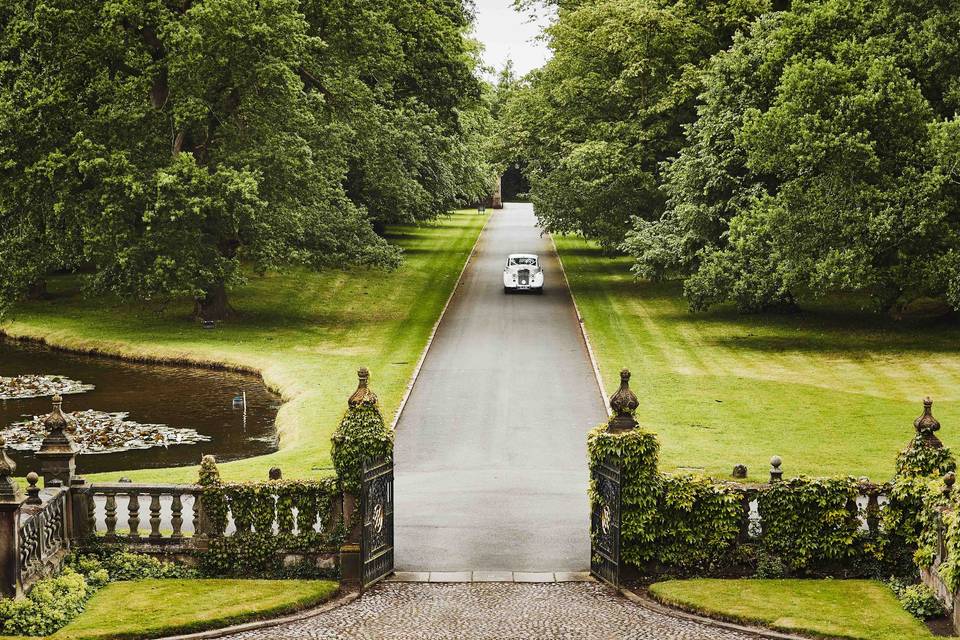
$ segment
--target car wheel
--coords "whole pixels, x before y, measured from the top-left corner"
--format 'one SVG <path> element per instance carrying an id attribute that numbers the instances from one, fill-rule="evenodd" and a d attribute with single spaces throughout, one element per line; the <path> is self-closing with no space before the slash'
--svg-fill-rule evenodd
<path id="1" fill-rule="evenodd" d="M 509 294 L 511 291 L 510 287 L 504 286 L 504 292 L 505 294 Z"/>
<path id="2" fill-rule="evenodd" d="M 545 288 L 541 287 L 537 289 L 536 292 L 538 295 L 542 295 L 544 293 L 544 289 Z"/>

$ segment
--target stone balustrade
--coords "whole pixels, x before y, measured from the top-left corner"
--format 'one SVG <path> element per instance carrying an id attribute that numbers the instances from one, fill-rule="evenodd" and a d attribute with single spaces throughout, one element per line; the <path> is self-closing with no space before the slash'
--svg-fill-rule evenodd
<path id="1" fill-rule="evenodd" d="M 205 530 L 202 511 L 201 486 L 190 484 L 149 484 L 118 482 L 114 483 L 98 483 L 77 489 L 86 514 L 84 530 L 86 534 L 101 537 L 104 542 L 137 545 L 182 545 Z"/>
<path id="2" fill-rule="evenodd" d="M 882 506 L 887 503 L 890 489 L 889 483 L 879 484 L 861 480 L 856 498 L 848 504 L 847 509 L 853 517 L 858 519 L 862 531 L 876 534 L 880 532 L 880 515 Z M 743 542 L 759 539 L 763 534 L 763 521 L 759 509 L 759 495 L 769 488 L 771 484 L 742 485 L 735 483 L 727 483 L 737 488 L 742 496 L 741 534 L 740 538 Z"/>
<path id="3" fill-rule="evenodd" d="M 29 504 L 22 507 L 19 514 L 18 551 L 17 549 L 20 590 L 26 591 L 39 579 L 56 574 L 61 568 L 65 557 L 70 548 L 68 490 L 63 488 L 56 487 L 39 492 L 40 504 Z"/>

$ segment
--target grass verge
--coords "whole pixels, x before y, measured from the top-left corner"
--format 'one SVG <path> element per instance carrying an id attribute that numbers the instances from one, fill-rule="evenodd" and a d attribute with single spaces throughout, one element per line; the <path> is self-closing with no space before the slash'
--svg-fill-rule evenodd
<path id="1" fill-rule="evenodd" d="M 434 324 L 487 217 L 472 212 L 458 212 L 427 225 L 390 227 L 389 239 L 405 250 L 405 262 L 396 272 L 362 269 L 316 273 L 300 269 L 249 278 L 249 283 L 231 292 L 231 302 L 241 316 L 211 332 L 200 329 L 191 319 L 192 304 L 185 300 L 169 306 L 162 314 L 138 304 L 82 297 L 76 277 L 56 277 L 49 282 L 50 299 L 19 305 L 0 329 L 10 336 L 42 340 L 54 346 L 86 352 L 108 353 L 133 359 L 196 363 L 260 372 L 266 384 L 282 395 L 284 403 L 276 417 L 281 449 L 273 454 L 220 464 L 225 480 L 266 479 L 269 467 L 280 466 L 286 478 L 302 478 L 330 474 L 330 437 L 356 384 L 356 368 L 366 365 L 371 371 L 371 386 L 378 394 L 387 417 L 395 412 Z M 195 482 L 196 467 L 183 468 L 123 471 L 123 475 L 140 482 Z M 89 476 L 93 479 L 115 479 L 120 472 Z"/>
<path id="2" fill-rule="evenodd" d="M 333 597 L 339 589 L 337 582 L 300 580 L 281 581 L 269 580 L 149 580 L 111 583 L 96 593 L 87 604 L 85 611 L 72 622 L 50 637 L 57 640 L 89 640 L 154 638 L 227 626 L 258 619 L 276 617 L 316 605 Z"/>
<path id="3" fill-rule="evenodd" d="M 883 583 L 866 580 L 723 580 L 698 579 L 661 582 L 651 585 L 650 592 L 658 601 L 684 609 L 734 622 L 758 624 L 784 632 L 794 632 L 854 640 L 920 640 L 934 637 L 924 624 L 903 610 L 892 591 Z"/>
<path id="4" fill-rule="evenodd" d="M 758 314 L 744 315 L 726 307 L 702 314 L 691 314 L 677 284 L 638 282 L 631 276 L 629 258 L 608 258 L 593 244 L 575 237 L 555 238 L 609 392 L 618 384 L 617 371 L 624 366 L 634 371 L 632 385 L 640 400 L 638 419 L 660 435 L 662 468 L 669 471 L 688 470 L 718 476 L 729 475 L 735 463 L 747 464 L 752 479 L 763 480 L 772 454 L 781 455 L 786 475 L 865 475 L 882 482 L 893 474 L 895 456 L 913 436 L 912 421 L 922 411 L 921 400 L 927 393 L 935 399 L 935 414 L 944 426 L 940 434 L 946 445 L 960 445 L 960 330 L 953 321 L 898 321 L 854 308 L 851 302 L 824 301 L 793 315 Z"/>

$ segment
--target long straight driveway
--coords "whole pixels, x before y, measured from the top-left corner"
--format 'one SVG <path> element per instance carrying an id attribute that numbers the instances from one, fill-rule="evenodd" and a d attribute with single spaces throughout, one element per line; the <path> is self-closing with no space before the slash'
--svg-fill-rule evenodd
<path id="1" fill-rule="evenodd" d="M 531 205 L 509 205 L 492 216 L 437 333 L 397 427 L 395 451 L 395 542 L 397 571 L 509 570 L 514 571 L 583 571 L 589 567 L 589 528 L 588 477 L 585 440 L 588 430 L 606 418 L 605 410 L 579 329 L 575 310 L 549 236 L 541 236 Z M 546 286 L 544 295 L 503 294 L 501 274 L 508 253 L 539 253 L 545 269 Z"/>

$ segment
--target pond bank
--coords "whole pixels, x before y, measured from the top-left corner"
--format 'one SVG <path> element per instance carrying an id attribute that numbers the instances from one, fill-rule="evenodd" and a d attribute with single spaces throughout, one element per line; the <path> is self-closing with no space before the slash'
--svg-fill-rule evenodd
<path id="1" fill-rule="evenodd" d="M 275 417 L 280 449 L 275 453 L 225 463 L 219 467 L 226 481 L 265 479 L 271 466 L 279 466 L 287 478 L 307 478 L 332 474 L 328 440 L 356 383 L 356 368 L 367 365 L 372 371 L 371 385 L 378 393 L 386 417 L 394 415 L 423 347 L 487 216 L 460 211 L 431 225 L 392 227 L 388 238 L 406 250 L 404 266 L 393 272 L 364 269 L 315 273 L 300 269 L 257 277 L 232 292 L 234 306 L 241 311 L 238 319 L 206 331 L 191 321 L 189 300 L 171 304 L 162 316 L 142 306 L 80 296 L 80 280 L 70 276 L 50 278 L 49 299 L 20 304 L 0 331 L 13 338 L 39 340 L 50 346 L 83 353 L 121 357 L 135 362 L 196 365 L 257 374 L 284 401 Z M 197 469 L 187 468 L 124 470 L 124 474 L 137 482 L 194 482 Z M 116 479 L 113 472 L 94 479 Z"/>
<path id="2" fill-rule="evenodd" d="M 64 395 L 64 410 L 78 417 L 76 443 L 90 452 L 78 457 L 78 471 L 83 474 L 141 468 L 195 465 L 203 453 L 211 453 L 224 461 L 271 453 L 277 449 L 274 425 L 280 398 L 265 387 L 260 376 L 193 366 L 136 362 L 114 357 L 84 355 L 62 349 L 53 350 L 36 341 L 0 339 L 0 374 L 46 374 L 82 381 L 81 392 Z M 4 430 L 9 448 L 18 449 L 13 455 L 23 473 L 37 467 L 32 453 L 45 429 L 36 423 L 49 411 L 52 393 L 47 387 L 39 397 L 0 400 L 0 429 Z M 234 398 L 239 396 L 247 401 L 234 406 Z"/>

